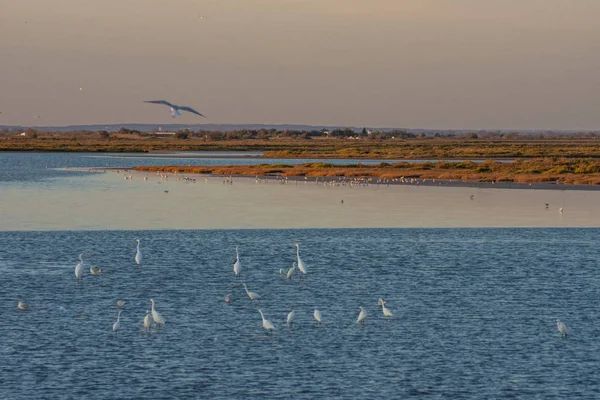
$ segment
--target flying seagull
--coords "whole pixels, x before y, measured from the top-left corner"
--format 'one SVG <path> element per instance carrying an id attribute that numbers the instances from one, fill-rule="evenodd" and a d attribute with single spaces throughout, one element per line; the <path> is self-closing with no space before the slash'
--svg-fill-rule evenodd
<path id="1" fill-rule="evenodd" d="M 154 100 L 152 101 L 143 101 L 146 103 L 160 104 L 169 106 L 172 117 L 174 118 L 181 115 L 179 111 L 187 111 L 198 115 L 206 118 L 205 116 L 190 107 L 184 106 L 180 106 L 173 104 L 170 103 L 164 100 Z"/>

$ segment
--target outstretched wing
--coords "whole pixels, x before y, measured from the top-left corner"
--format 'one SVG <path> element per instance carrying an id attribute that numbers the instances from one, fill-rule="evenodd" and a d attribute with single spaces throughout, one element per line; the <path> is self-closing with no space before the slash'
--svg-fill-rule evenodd
<path id="1" fill-rule="evenodd" d="M 205 118 L 207 117 L 195 110 L 190 107 L 184 106 L 181 107 L 178 107 L 179 110 L 187 111 L 201 116 Z"/>
<path id="2" fill-rule="evenodd" d="M 176 108 L 178 107 L 164 100 L 154 100 L 152 101 L 144 101 L 144 103 L 148 103 L 159 104 L 166 105 L 170 107 Z"/>

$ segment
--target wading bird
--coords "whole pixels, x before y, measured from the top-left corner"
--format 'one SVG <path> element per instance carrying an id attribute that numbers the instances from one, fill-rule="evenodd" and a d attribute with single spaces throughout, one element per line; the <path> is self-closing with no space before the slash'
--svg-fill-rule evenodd
<path id="1" fill-rule="evenodd" d="M 165 324 L 165 320 L 158 311 L 155 310 L 155 304 L 153 299 L 150 299 L 151 304 L 152 302 L 151 314 L 154 321 L 159 327 Z"/>
<path id="2" fill-rule="evenodd" d="M 243 285 L 248 296 L 252 301 L 256 300 L 259 302 L 260 302 L 261 296 L 255 292 L 249 291 L 245 283 Z"/>
<path id="3" fill-rule="evenodd" d="M 20 311 L 28 311 L 30 310 L 30 306 L 26 304 L 19 300 L 17 306 Z"/>
<path id="4" fill-rule="evenodd" d="M 263 329 L 267 330 L 267 332 L 274 329 L 274 327 L 272 323 L 264 317 L 262 310 L 258 309 L 260 310 L 258 310 L 261 316 L 262 320 L 262 325 Z"/>
<path id="5" fill-rule="evenodd" d="M 241 262 L 240 262 L 238 250 L 238 246 L 236 246 L 236 260 L 233 267 L 233 270 L 236 277 L 239 277 L 241 273 Z"/>
<path id="6" fill-rule="evenodd" d="M 569 333 L 567 326 L 561 321 L 558 319 L 556 319 L 557 328 L 560 333 L 561 333 L 563 337 L 567 337 Z"/>
<path id="7" fill-rule="evenodd" d="M 313 315 L 314 319 L 316 320 L 317 324 L 320 324 L 322 319 L 322 315 L 320 311 L 317 309 L 315 309 Z"/>
<path id="8" fill-rule="evenodd" d="M 305 265 L 301 259 L 299 253 L 299 244 L 296 243 L 295 245 L 297 248 L 297 264 L 298 268 L 303 275 L 307 273 Z"/>
<path id="9" fill-rule="evenodd" d="M 288 313 L 287 318 L 287 323 L 290 328 L 292 326 L 295 315 L 295 313 L 292 309 L 292 311 Z"/>
<path id="10" fill-rule="evenodd" d="M 187 106 L 180 106 L 176 105 L 164 100 L 153 100 L 151 101 L 144 101 L 144 103 L 148 103 L 165 105 L 170 107 L 170 111 L 173 118 L 177 118 L 176 117 L 181 115 L 179 111 L 186 111 L 203 117 L 205 118 L 207 117 L 192 108 Z"/>
<path id="11" fill-rule="evenodd" d="M 357 319 L 356 322 L 358 324 L 364 325 L 364 322 L 367 316 L 367 312 L 365 311 L 363 307 L 360 307 L 360 311 Z"/>
<path id="12" fill-rule="evenodd" d="M 143 326 L 146 331 L 149 332 L 151 328 L 151 322 L 152 324 L 150 317 L 150 312 L 151 311 L 147 310 L 143 322 Z"/>
<path id="13" fill-rule="evenodd" d="M 140 265 L 142 261 L 142 254 L 140 250 L 140 239 L 136 239 L 137 243 L 137 247 L 135 259 L 136 264 Z"/>
<path id="14" fill-rule="evenodd" d="M 79 256 L 79 258 L 80 262 L 76 265 L 75 270 L 76 281 L 81 281 L 83 278 L 83 254 L 82 252 Z"/>
<path id="15" fill-rule="evenodd" d="M 293 263 L 291 268 L 288 270 L 286 275 L 286 279 L 291 279 L 294 273 L 296 267 L 296 263 Z"/>
<path id="16" fill-rule="evenodd" d="M 383 299 L 381 304 L 383 315 L 389 320 L 393 315 L 393 314 L 386 306 L 385 308 L 386 301 L 383 301 Z"/>
<path id="17" fill-rule="evenodd" d="M 118 316 L 117 320 L 113 325 L 112 329 L 116 332 L 116 331 L 120 330 L 121 326 L 120 320 L 120 316 L 123 311 L 124 310 L 120 310 L 118 314 Z"/>

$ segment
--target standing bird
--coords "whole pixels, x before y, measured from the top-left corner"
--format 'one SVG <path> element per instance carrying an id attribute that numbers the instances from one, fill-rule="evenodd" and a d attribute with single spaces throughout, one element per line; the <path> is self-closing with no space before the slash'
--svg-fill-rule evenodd
<path id="1" fill-rule="evenodd" d="M 558 319 L 556 319 L 556 322 L 558 331 L 562 334 L 562 336 L 566 338 L 568 336 L 569 332 L 567 327 L 563 322 Z"/>
<path id="2" fill-rule="evenodd" d="M 274 329 L 274 327 L 272 323 L 264 317 L 262 310 L 258 309 L 260 310 L 258 310 L 261 316 L 262 320 L 262 325 L 263 329 L 267 330 L 267 332 Z"/>
<path id="3" fill-rule="evenodd" d="M 299 252 L 299 244 L 296 243 L 295 245 L 297 248 L 297 264 L 298 268 L 303 275 L 307 273 L 306 268 L 300 257 Z"/>
<path id="4" fill-rule="evenodd" d="M 137 247 L 135 259 L 136 264 L 140 265 L 142 261 L 142 254 L 140 250 L 140 239 L 136 239 L 137 243 Z"/>
<path id="5" fill-rule="evenodd" d="M 386 301 L 383 301 L 383 299 L 381 304 L 383 315 L 389 320 L 393 315 L 393 313 L 386 307 L 385 306 Z"/>
<path id="6" fill-rule="evenodd" d="M 314 319 L 316 320 L 317 324 L 320 324 L 322 319 L 322 315 L 320 311 L 317 309 L 315 309 L 313 315 Z"/>
<path id="7" fill-rule="evenodd" d="M 144 101 L 144 103 L 148 103 L 165 105 L 170 107 L 170 111 L 173 118 L 177 118 L 176 117 L 181 115 L 179 111 L 187 111 L 189 112 L 203 117 L 205 118 L 207 117 L 203 115 L 197 111 L 190 107 L 186 106 L 179 106 L 168 102 L 164 100 L 154 100 L 150 101 Z"/>
<path id="8" fill-rule="evenodd" d="M 143 322 L 143 326 L 144 328 L 148 333 L 151 329 L 151 325 L 150 312 L 151 311 L 147 310 Z"/>
<path id="9" fill-rule="evenodd" d="M 356 322 L 358 324 L 364 325 L 364 322 L 367 316 L 367 312 L 365 311 L 363 307 L 360 307 L 360 311 L 357 319 Z"/>
<path id="10" fill-rule="evenodd" d="M 238 246 L 236 246 L 236 260 L 233 267 L 233 270 L 236 277 L 239 277 L 241 273 L 241 262 L 240 262 L 238 250 Z"/>
<path id="11" fill-rule="evenodd" d="M 30 306 L 26 304 L 19 300 L 17 306 L 20 311 L 28 311 L 30 310 Z"/>
<path id="12" fill-rule="evenodd" d="M 287 318 L 287 323 L 290 328 L 292 326 L 295 315 L 295 313 L 292 309 L 292 311 L 288 313 Z"/>
<path id="13" fill-rule="evenodd" d="M 293 263 L 291 268 L 287 271 L 286 278 L 287 279 L 291 279 L 295 270 L 296 266 L 296 263 Z"/>
<path id="14" fill-rule="evenodd" d="M 151 304 L 152 302 L 151 313 L 152 317 L 154 321 L 159 327 L 165 324 L 165 320 L 158 311 L 155 310 L 155 304 L 153 299 L 150 299 Z"/>
<path id="15" fill-rule="evenodd" d="M 84 265 L 83 258 L 83 254 L 82 252 L 79 256 L 79 258 L 80 262 L 75 266 L 75 273 L 76 279 L 77 281 L 81 281 L 83 278 L 83 274 L 84 268 L 83 263 Z"/>
<path id="16" fill-rule="evenodd" d="M 249 291 L 245 283 L 243 285 L 248 296 L 252 301 L 256 300 L 260 303 L 261 296 L 255 292 Z"/>
<path id="17" fill-rule="evenodd" d="M 112 328 L 115 332 L 121 329 L 120 316 L 123 311 L 124 310 L 120 310 L 118 314 L 118 316 L 117 321 L 113 324 Z"/>

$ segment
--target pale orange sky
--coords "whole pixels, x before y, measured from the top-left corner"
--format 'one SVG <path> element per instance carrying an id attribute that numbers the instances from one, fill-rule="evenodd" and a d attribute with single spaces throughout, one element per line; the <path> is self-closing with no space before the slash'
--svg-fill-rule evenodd
<path id="1" fill-rule="evenodd" d="M 600 0 L 137 0 L 0 0 L 0 125 L 54 125 L 138 122 L 162 124 L 173 122 L 166 107 L 144 104 L 142 100 L 166 99 L 174 103 L 191 106 L 208 116 L 208 120 L 187 113 L 175 121 L 182 123 L 288 123 L 326 125 L 452 129 L 600 129 Z"/>

